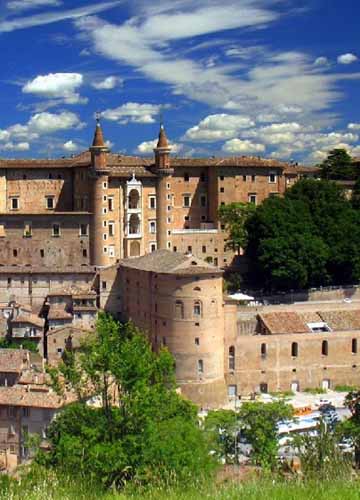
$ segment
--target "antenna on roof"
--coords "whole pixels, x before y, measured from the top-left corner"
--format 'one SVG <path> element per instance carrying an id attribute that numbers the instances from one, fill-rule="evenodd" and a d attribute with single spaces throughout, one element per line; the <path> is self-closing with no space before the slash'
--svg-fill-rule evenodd
<path id="1" fill-rule="evenodd" d="M 98 110 L 95 114 L 96 121 L 99 123 L 101 118 L 101 112 L 99 111 Z"/>
<path id="2" fill-rule="evenodd" d="M 160 127 L 161 129 L 164 128 L 164 121 L 163 112 L 161 111 L 159 115 Z"/>

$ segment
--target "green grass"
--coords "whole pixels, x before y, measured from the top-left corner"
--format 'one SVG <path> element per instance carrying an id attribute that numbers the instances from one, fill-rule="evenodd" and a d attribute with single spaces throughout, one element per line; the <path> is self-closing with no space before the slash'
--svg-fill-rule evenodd
<path id="1" fill-rule="evenodd" d="M 338 385 L 333 389 L 337 392 L 348 392 L 357 391 L 359 390 L 358 387 L 349 385 Z"/>
<path id="2" fill-rule="evenodd" d="M 325 394 L 328 392 L 324 389 L 320 388 L 305 388 L 303 392 L 315 395 L 320 394 Z"/>
<path id="3" fill-rule="evenodd" d="M 85 482 L 80 483 L 72 479 L 59 478 L 54 474 L 41 472 L 31 477 L 27 477 L 19 481 L 12 480 L 9 482 L 4 476 L 0 481 L 0 496 L 1 500 L 107 500 L 243 500 L 360 500 L 360 481 L 354 480 L 323 482 L 319 481 L 313 482 L 302 482 L 296 479 L 285 481 L 286 480 L 268 478 L 253 480 L 241 483 L 231 483 L 220 486 L 213 483 L 197 487 L 191 486 L 169 489 L 152 487 L 143 492 L 124 493 L 112 491 L 106 492 Z"/>

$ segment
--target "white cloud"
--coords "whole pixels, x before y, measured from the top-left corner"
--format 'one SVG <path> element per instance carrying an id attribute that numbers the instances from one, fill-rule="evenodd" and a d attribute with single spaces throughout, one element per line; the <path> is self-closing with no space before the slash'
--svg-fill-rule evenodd
<path id="1" fill-rule="evenodd" d="M 68 152 L 75 152 L 80 150 L 82 148 L 72 140 L 70 140 L 66 142 L 62 146 L 64 150 Z"/>
<path id="2" fill-rule="evenodd" d="M 345 53 L 347 54 L 340 55 L 337 59 L 338 63 L 341 64 L 346 64 L 344 65 L 350 64 L 357 61 L 358 60 L 357 56 L 351 53 Z"/>
<path id="3" fill-rule="evenodd" d="M 314 62 L 314 66 L 327 66 L 329 63 L 329 61 L 327 57 L 322 56 L 317 58 L 316 58 Z"/>
<path id="4" fill-rule="evenodd" d="M 153 151 L 157 144 L 158 140 L 159 139 L 155 139 L 150 141 L 145 141 L 139 144 L 136 149 L 135 152 L 142 155 L 153 155 Z M 182 150 L 184 145 L 180 144 L 172 143 L 170 141 L 171 153 L 176 154 Z"/>
<path id="5" fill-rule="evenodd" d="M 64 11 L 45 13 L 24 17 L 18 17 L 10 20 L 6 19 L 0 21 L 0 32 L 11 32 L 15 30 L 44 25 L 53 23 L 69 19 L 76 19 L 104 11 L 123 3 L 122 0 L 117 0 L 119 1 L 104 2 L 102 4 L 90 5 L 78 8 Z"/>
<path id="6" fill-rule="evenodd" d="M 83 84 L 83 75 L 78 73 L 52 73 L 45 75 L 40 75 L 26 83 L 22 89 L 23 93 L 33 94 L 45 98 L 59 99 L 68 104 L 79 104 L 86 103 L 88 99 L 81 98 L 79 94 L 75 91 Z"/>
<path id="7" fill-rule="evenodd" d="M 2 145 L 0 145 L 0 150 L 7 151 L 16 151 L 20 152 L 23 151 L 28 151 L 30 148 L 30 144 L 26 142 L 17 143 L 9 142 Z"/>
<path id="8" fill-rule="evenodd" d="M 133 102 L 129 102 L 117 108 L 109 109 L 106 110 L 101 113 L 101 116 L 105 119 L 113 121 L 116 121 L 121 124 L 133 123 L 148 124 L 156 122 L 156 118 L 161 112 L 161 110 L 168 106 L 157 105 L 151 104 L 142 104 Z"/>
<path id="9" fill-rule="evenodd" d="M 349 123 L 347 128 L 350 130 L 360 130 L 360 123 Z"/>
<path id="10" fill-rule="evenodd" d="M 120 78 L 115 76 L 110 76 L 108 77 L 107 77 L 103 80 L 92 84 L 92 87 L 96 89 L 97 90 L 110 90 L 114 88 L 119 85 L 120 87 L 123 83 L 123 79 Z"/>
<path id="11" fill-rule="evenodd" d="M 61 130 L 66 130 L 75 128 L 78 129 L 83 127 L 84 125 L 79 118 L 75 113 L 65 111 L 58 114 L 45 112 L 36 114 L 32 116 L 27 125 L 28 129 L 35 132 L 39 134 L 46 135 Z"/>
<path id="12" fill-rule="evenodd" d="M 62 0 L 11 0 L 6 3 L 6 7 L 11 10 L 16 11 L 20 11 L 33 9 L 41 7 L 56 7 L 62 5 Z"/>
<path id="13" fill-rule="evenodd" d="M 247 153 L 245 154 L 254 153 L 261 153 L 265 151 L 265 146 L 262 144 L 254 143 L 249 140 L 244 140 L 235 138 L 228 141 L 223 145 L 222 150 L 227 153 L 237 154 L 242 153 L 240 154 Z"/>
<path id="14" fill-rule="evenodd" d="M 199 124 L 187 130 L 183 139 L 194 141 L 205 142 L 213 142 L 228 139 L 237 136 L 239 130 L 246 129 L 254 126 L 256 124 L 248 116 L 236 115 L 224 114 L 219 114 L 209 115 L 198 123 Z"/>

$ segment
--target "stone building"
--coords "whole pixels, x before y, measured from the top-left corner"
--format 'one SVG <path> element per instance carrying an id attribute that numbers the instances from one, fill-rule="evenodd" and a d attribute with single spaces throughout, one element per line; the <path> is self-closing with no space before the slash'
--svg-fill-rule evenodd
<path id="1" fill-rule="evenodd" d="M 311 388 L 331 389 L 339 385 L 360 385 L 360 304 L 357 293 L 352 293 L 353 300 L 331 297 L 327 300 L 315 294 L 313 301 L 295 304 L 272 306 L 245 306 L 223 294 L 222 271 L 212 265 L 190 254 L 185 255 L 164 250 L 159 250 L 142 257 L 125 259 L 116 265 L 99 270 L 101 306 L 122 320 L 131 319 L 136 325 L 146 332 L 155 350 L 165 345 L 174 356 L 176 364 L 176 377 L 183 394 L 204 407 L 217 407 L 239 396 L 262 392 L 295 391 Z"/>
<path id="2" fill-rule="evenodd" d="M 0 301 L 9 301 L 13 295 L 21 304 L 43 299 L 52 286 L 49 281 L 61 279 L 77 284 L 86 275 L 94 275 L 94 266 L 108 266 L 123 258 L 140 256 L 158 249 L 166 249 L 181 253 L 189 251 L 222 267 L 232 264 L 233 253 L 224 249 L 226 235 L 219 222 L 217 212 L 220 205 L 235 201 L 261 203 L 266 197 L 280 195 L 300 177 L 316 175 L 317 170 L 254 157 L 189 159 L 171 158 L 171 150 L 163 126 L 160 131 L 158 144 L 154 151 L 154 158 L 143 158 L 112 154 L 106 146 L 99 121 L 96 126 L 93 144 L 88 151 L 72 158 L 31 160 L 0 160 L 0 279 Z M 42 293 L 39 288 L 39 280 L 44 280 Z M 43 272 L 43 278 L 35 275 Z"/>

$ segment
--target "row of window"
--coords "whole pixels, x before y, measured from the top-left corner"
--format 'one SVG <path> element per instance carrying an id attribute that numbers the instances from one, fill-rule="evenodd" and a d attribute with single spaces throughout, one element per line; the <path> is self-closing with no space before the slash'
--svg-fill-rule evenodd
<path id="1" fill-rule="evenodd" d="M 31 238 L 33 234 L 32 222 L 25 222 L 24 224 L 24 228 L 23 235 L 25 238 Z M 61 236 L 61 227 L 59 223 L 53 223 L 52 226 L 52 235 L 53 237 L 57 237 Z M 88 236 L 88 224 L 79 224 L 79 236 L 83 237 Z M 0 224 L 0 237 L 5 237 L 6 235 L 6 231 L 5 226 L 4 224 Z"/>
<path id="2" fill-rule="evenodd" d="M 277 181 L 277 174 L 273 172 L 270 172 L 268 176 L 268 182 L 271 183 L 276 183 Z M 248 175 L 243 175 L 242 178 L 243 182 L 245 182 L 250 178 L 252 183 L 256 181 L 256 175 L 252 174 L 254 175 L 246 176 Z M 224 180 L 224 176 L 220 176 L 220 180 L 222 181 Z M 220 188 L 221 193 L 225 191 L 221 191 L 222 188 Z"/>
<path id="3" fill-rule="evenodd" d="M 15 248 L 12 250 L 13 256 L 13 257 L 17 258 L 19 255 L 19 250 Z M 86 258 L 88 257 L 88 252 L 85 248 L 80 251 L 82 251 L 82 255 L 85 259 Z M 44 249 L 40 249 L 39 252 L 40 257 L 43 258 L 45 257 L 45 251 Z"/>
<path id="4" fill-rule="evenodd" d="M 321 354 L 324 356 L 328 356 L 329 352 L 329 343 L 327 340 L 323 340 L 321 346 Z M 298 357 L 299 355 L 299 347 L 297 342 L 293 342 L 291 345 L 291 356 L 294 357 Z M 356 338 L 353 338 L 351 342 L 351 350 L 352 354 L 357 354 L 358 350 L 358 342 Z M 262 343 L 260 349 L 261 357 L 266 357 L 267 353 L 267 345 L 264 343 Z"/>
<path id="5" fill-rule="evenodd" d="M 55 209 L 55 196 L 53 195 L 46 195 L 44 201 L 44 207 L 47 209 L 51 210 Z M 20 208 L 20 197 L 18 196 L 11 196 L 10 199 L 10 206 L 11 210 L 19 210 Z"/>

